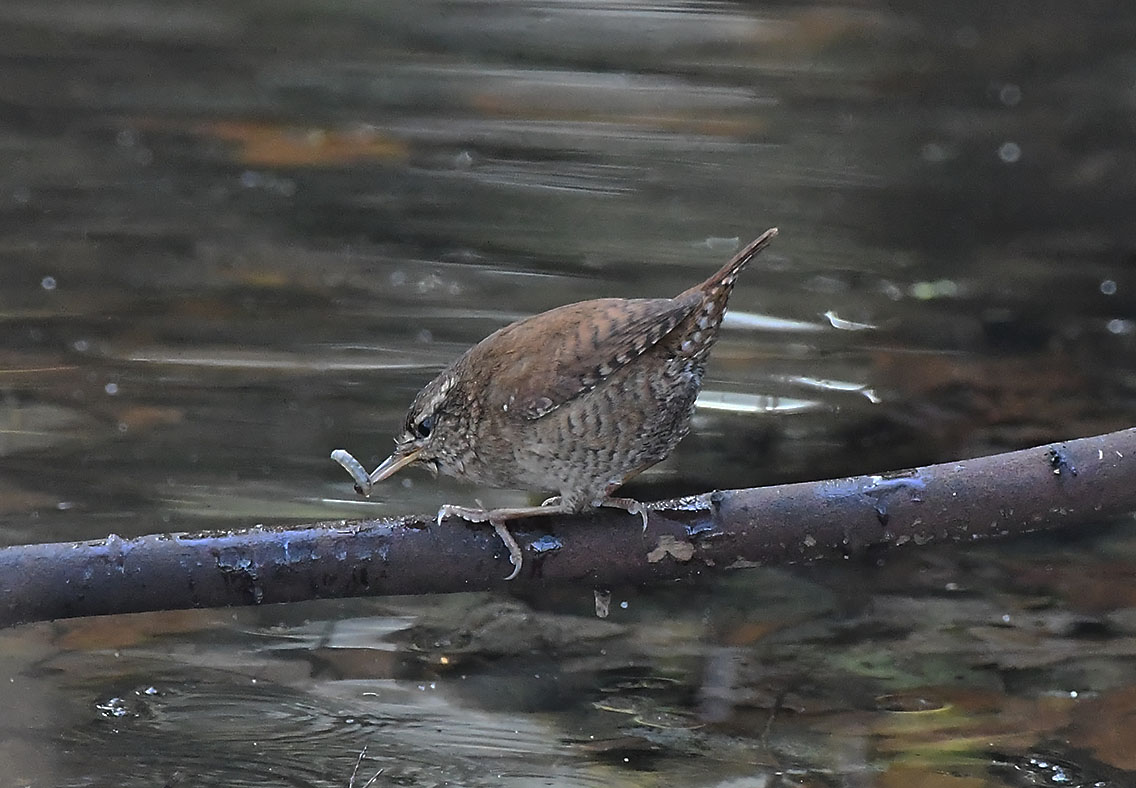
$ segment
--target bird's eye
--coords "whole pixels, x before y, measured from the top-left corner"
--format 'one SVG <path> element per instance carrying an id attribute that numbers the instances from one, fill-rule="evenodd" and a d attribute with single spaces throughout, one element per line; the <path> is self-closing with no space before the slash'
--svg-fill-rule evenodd
<path id="1" fill-rule="evenodd" d="M 433 415 L 428 415 L 424 417 L 414 425 L 414 433 L 420 438 L 427 438 L 431 433 L 433 429 L 435 420 Z"/>

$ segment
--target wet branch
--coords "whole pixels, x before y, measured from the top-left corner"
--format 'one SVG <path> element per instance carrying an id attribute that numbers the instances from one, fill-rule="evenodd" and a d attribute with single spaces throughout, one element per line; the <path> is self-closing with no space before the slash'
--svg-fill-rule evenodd
<path id="1" fill-rule="evenodd" d="M 717 569 L 843 557 L 874 548 L 947 541 L 965 542 L 1088 524 L 1136 511 L 1136 427 L 1109 434 L 986 457 L 879 475 L 712 493 L 653 505 L 645 532 L 638 517 L 604 509 L 594 514 L 542 516 L 510 524 L 525 553 L 523 570 L 514 582 L 501 580 L 510 569 L 503 545 L 489 526 L 448 522 L 439 528 L 428 518 L 320 523 L 293 527 L 259 527 L 240 531 L 149 535 L 129 540 L 112 536 L 100 541 L 17 546 L 0 549 L 0 627 L 37 620 L 152 610 L 291 602 L 319 598 L 468 591 L 576 582 L 592 587 L 669 580 Z"/>

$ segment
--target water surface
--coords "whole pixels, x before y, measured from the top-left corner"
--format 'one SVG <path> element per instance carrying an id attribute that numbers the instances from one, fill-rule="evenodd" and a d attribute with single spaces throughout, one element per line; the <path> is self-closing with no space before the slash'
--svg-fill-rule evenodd
<path id="1" fill-rule="evenodd" d="M 526 491 L 487 491 L 409 471 L 364 503 L 326 454 L 343 445 L 370 465 L 386 455 L 413 393 L 460 351 L 510 320 L 579 298 L 672 295 L 701 279 L 769 225 L 782 234 L 739 282 L 690 438 L 627 492 L 643 498 L 898 468 L 1118 429 L 1136 422 L 1136 303 L 1133 134 L 1136 10 L 1016 2 L 888 3 L 164 3 L 160 1 L 6 4 L 0 7 L 0 232 L 0 540 L 8 544 L 434 510 L 440 502 L 525 503 Z M 970 551 L 934 549 L 802 570 L 747 570 L 678 589 L 615 589 L 610 618 L 595 620 L 590 596 L 514 599 L 477 595 L 146 615 L 25 627 L 5 632 L 0 785 L 301 785 L 404 785 L 1125 785 L 1136 766 L 1127 718 L 1136 707 L 1133 543 L 1127 521 L 1072 538 L 1031 539 Z"/>

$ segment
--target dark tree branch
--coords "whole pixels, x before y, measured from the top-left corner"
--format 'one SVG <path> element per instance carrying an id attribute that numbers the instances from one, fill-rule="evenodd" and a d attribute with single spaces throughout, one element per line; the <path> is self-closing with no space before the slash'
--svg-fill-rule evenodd
<path id="1" fill-rule="evenodd" d="M 520 577 L 508 584 L 501 579 L 510 568 L 501 542 L 489 527 L 447 523 L 439 528 L 423 517 L 389 521 L 330 522 L 298 527 L 261 527 L 225 533 L 161 534 L 126 540 L 113 536 L 93 542 L 17 546 L 0 549 L 0 626 L 47 619 L 163 609 L 258 604 L 365 595 L 415 594 L 523 587 L 572 581 L 598 586 L 667 580 L 722 568 L 844 557 L 870 548 L 936 541 L 969 541 L 1093 523 L 1136 510 L 1136 427 L 1114 433 L 998 455 L 873 476 L 712 493 L 655 505 L 645 532 L 638 517 L 607 510 L 585 515 L 536 517 L 510 524 L 526 556 Z"/>

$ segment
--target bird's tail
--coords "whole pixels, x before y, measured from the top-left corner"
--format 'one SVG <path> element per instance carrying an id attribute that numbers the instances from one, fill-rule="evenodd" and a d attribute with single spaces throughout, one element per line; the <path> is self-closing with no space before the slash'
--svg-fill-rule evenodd
<path id="1" fill-rule="evenodd" d="M 677 349 L 678 355 L 688 362 L 700 364 L 704 362 L 716 338 L 733 287 L 740 272 L 749 261 L 772 241 L 778 233 L 777 228 L 771 228 L 749 244 L 724 266 L 705 281 L 681 294 L 676 300 L 690 305 L 691 311 L 685 319 Z"/>
<path id="2" fill-rule="evenodd" d="M 706 292 L 731 289 L 737 277 L 751 259 L 763 250 L 778 234 L 778 228 L 770 228 L 740 251 L 718 271 L 701 284 L 698 288 Z"/>

